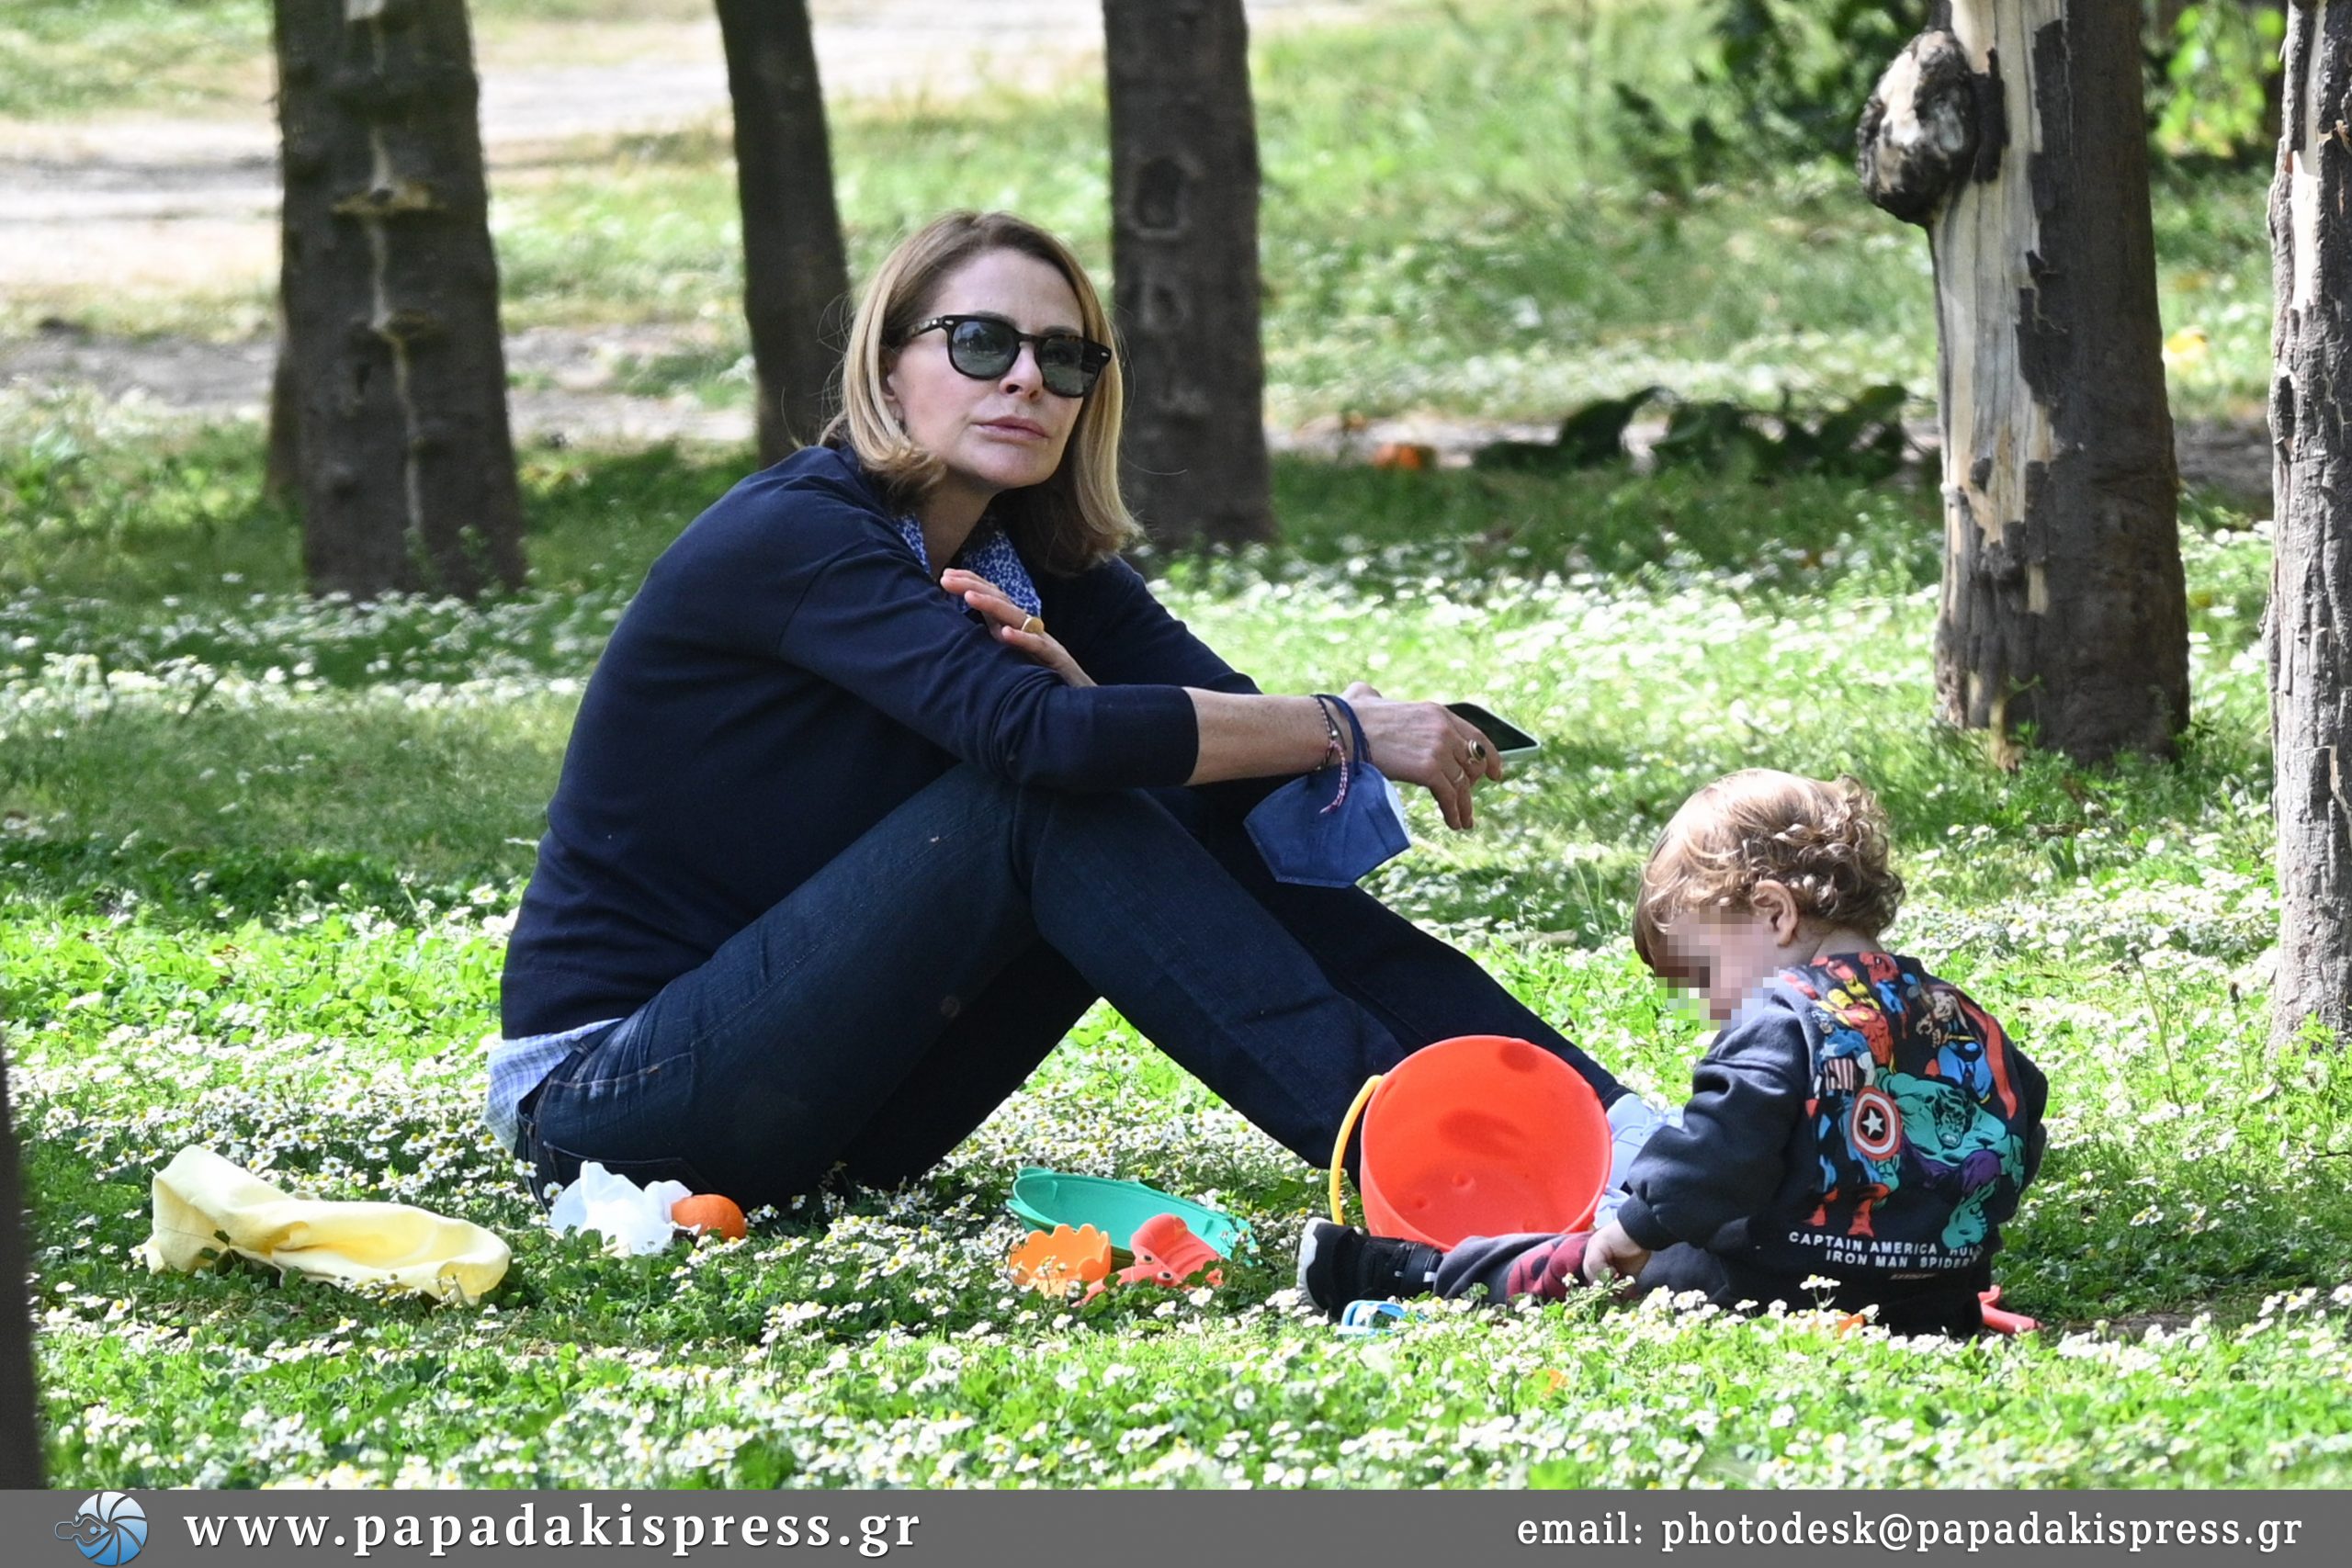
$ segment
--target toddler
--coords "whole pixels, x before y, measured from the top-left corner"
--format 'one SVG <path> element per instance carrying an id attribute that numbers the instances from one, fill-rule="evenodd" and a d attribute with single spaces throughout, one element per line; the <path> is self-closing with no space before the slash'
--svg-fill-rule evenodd
<path id="1" fill-rule="evenodd" d="M 1748 769 L 1702 787 L 1671 818 L 1644 867 L 1633 925 L 1635 952 L 1661 979 L 1701 994 L 1721 1031 L 1694 1070 L 1691 1095 L 1678 1122 L 1657 1124 L 1603 1208 L 1614 1213 L 1595 1232 L 1473 1237 L 1448 1250 L 1312 1221 L 1302 1239 L 1298 1279 L 1306 1295 L 1335 1315 L 1354 1299 L 1418 1294 L 1561 1297 L 1579 1282 L 1632 1281 L 1638 1291 L 1700 1292 L 1723 1307 L 1751 1310 L 1771 1301 L 1877 1311 L 1877 1322 L 1899 1333 L 1974 1334 L 2000 1231 L 2041 1162 L 2046 1080 L 1984 1010 L 1958 988 L 1880 944 L 1904 891 L 1889 864 L 1886 818 L 1862 784 Z"/>

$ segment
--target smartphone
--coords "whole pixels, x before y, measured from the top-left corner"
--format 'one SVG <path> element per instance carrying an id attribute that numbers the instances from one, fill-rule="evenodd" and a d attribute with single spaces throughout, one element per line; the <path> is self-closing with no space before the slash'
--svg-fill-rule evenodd
<path id="1" fill-rule="evenodd" d="M 1516 762 L 1532 757 L 1541 748 L 1537 739 L 1476 704 L 1466 702 L 1453 702 L 1445 705 L 1450 711 L 1479 728 L 1496 749 L 1497 753 L 1504 761 Z"/>

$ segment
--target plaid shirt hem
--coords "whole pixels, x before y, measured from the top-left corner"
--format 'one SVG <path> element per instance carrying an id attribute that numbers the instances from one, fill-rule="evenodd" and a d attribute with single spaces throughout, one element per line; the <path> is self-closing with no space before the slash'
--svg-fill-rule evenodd
<path id="1" fill-rule="evenodd" d="M 519 1103 L 567 1057 L 581 1041 L 621 1021 L 606 1020 L 554 1033 L 499 1041 L 491 1046 L 488 1057 L 489 1082 L 483 1118 L 500 1145 L 519 1156 L 527 1154 L 520 1145 Z"/>

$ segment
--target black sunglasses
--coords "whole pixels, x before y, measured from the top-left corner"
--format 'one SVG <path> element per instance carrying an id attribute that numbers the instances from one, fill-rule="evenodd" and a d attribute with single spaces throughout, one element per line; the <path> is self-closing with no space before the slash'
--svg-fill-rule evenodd
<path id="1" fill-rule="evenodd" d="M 907 333 L 907 341 L 936 329 L 946 329 L 949 363 L 959 374 L 980 380 L 999 378 L 1014 365 L 1023 344 L 1033 344 L 1044 388 L 1058 396 L 1074 399 L 1086 397 L 1114 354 L 1110 347 L 1073 333 L 1024 333 L 1000 318 L 975 315 L 944 315 L 919 323 Z"/>

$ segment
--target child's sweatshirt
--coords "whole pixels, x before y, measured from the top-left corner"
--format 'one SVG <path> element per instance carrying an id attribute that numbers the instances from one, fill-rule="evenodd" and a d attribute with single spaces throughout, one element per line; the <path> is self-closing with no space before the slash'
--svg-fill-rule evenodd
<path id="1" fill-rule="evenodd" d="M 1996 1022 L 1963 993 L 1909 958 L 1873 953 L 1834 956 L 1783 970 L 1745 1005 L 1698 1064 L 1681 1125 L 1660 1127 L 1633 1167 L 1617 1220 L 1636 1243 L 1656 1252 L 1676 1242 L 1691 1243 L 1784 1290 L 1811 1275 L 1847 1282 L 1948 1280 L 1973 1289 L 2041 1158 L 2047 1082 Z"/>

